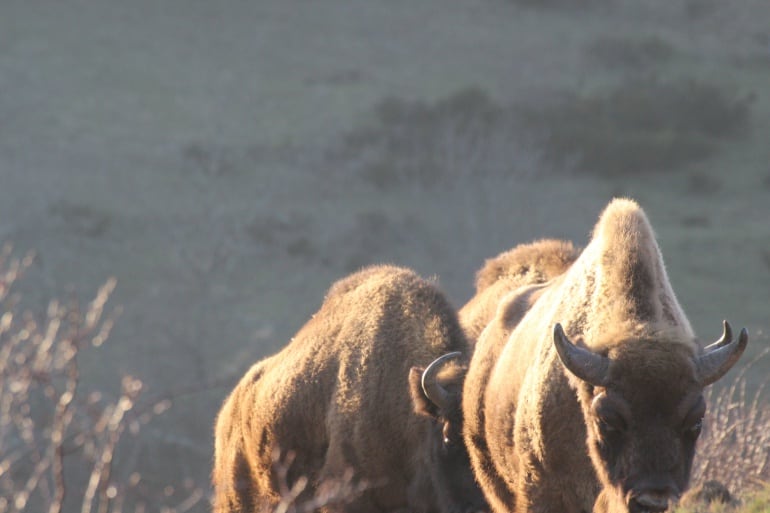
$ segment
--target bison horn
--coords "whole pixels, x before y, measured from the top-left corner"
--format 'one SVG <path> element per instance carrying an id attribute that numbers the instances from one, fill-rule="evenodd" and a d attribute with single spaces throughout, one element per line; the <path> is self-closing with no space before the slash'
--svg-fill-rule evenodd
<path id="1" fill-rule="evenodd" d="M 423 371 L 421 382 L 424 394 L 428 399 L 441 409 L 444 410 L 451 408 L 452 402 L 451 394 L 439 383 L 437 377 L 439 372 L 447 362 L 460 357 L 462 353 L 458 352 L 451 352 L 439 357 L 429 364 L 427 368 Z"/>
<path id="2" fill-rule="evenodd" d="M 727 321 L 723 321 L 723 335 L 718 341 L 706 347 L 703 353 L 696 358 L 696 365 L 698 376 L 702 386 L 706 386 L 712 384 L 724 375 L 738 360 L 746 348 L 748 341 L 748 333 L 744 327 L 741 331 L 737 341 L 733 341 L 731 326 Z"/>
<path id="3" fill-rule="evenodd" d="M 575 345 L 567 338 L 560 323 L 555 323 L 553 335 L 555 347 L 564 366 L 577 377 L 595 386 L 605 386 L 608 378 L 609 358 Z"/>

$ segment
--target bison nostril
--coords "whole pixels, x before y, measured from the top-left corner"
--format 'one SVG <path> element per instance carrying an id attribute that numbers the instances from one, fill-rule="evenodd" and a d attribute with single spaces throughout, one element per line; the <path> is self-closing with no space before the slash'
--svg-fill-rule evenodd
<path id="1" fill-rule="evenodd" d="M 662 513 L 668 508 L 669 502 L 669 498 L 668 494 L 653 493 L 647 492 L 637 495 L 631 499 L 631 511 L 636 512 L 645 512 Z"/>

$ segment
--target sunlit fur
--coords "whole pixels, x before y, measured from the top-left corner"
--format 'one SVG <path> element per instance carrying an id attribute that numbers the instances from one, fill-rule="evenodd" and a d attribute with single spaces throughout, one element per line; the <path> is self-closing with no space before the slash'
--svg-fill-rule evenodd
<path id="1" fill-rule="evenodd" d="M 281 498 L 280 482 L 272 458 L 278 449 L 284 457 L 292 450 L 295 455 L 284 484 L 291 488 L 303 475 L 309 479 L 309 486 L 294 502 L 300 507 L 324 486 L 342 480 L 350 469 L 356 482 L 368 483 L 368 488 L 355 499 L 320 510 L 347 512 L 382 512 L 405 508 L 424 513 L 464 512 L 462 505 L 450 504 L 440 484 L 453 481 L 453 472 L 473 481 L 466 457 L 459 459 L 462 469 L 446 464 L 435 466 L 443 434 L 440 424 L 450 417 L 459 425 L 459 413 L 436 411 L 434 417 L 418 415 L 410 391 L 409 377 L 412 366 L 425 367 L 437 357 L 456 350 L 467 354 L 467 344 L 454 311 L 436 287 L 408 270 L 390 266 L 369 267 L 332 285 L 321 307 L 281 352 L 254 365 L 226 400 L 217 418 L 213 478 L 215 490 L 214 512 L 223 513 L 272 511 Z M 460 435 L 453 441 L 464 451 Z"/>
<path id="2" fill-rule="evenodd" d="M 612 200 L 601 216 L 587 247 L 563 274 L 546 283 L 526 285 L 502 297 L 495 316 L 480 335 L 465 382 L 463 404 L 466 443 L 474 470 L 494 512 L 637 512 L 645 510 L 634 500 L 641 493 L 669 500 L 684 491 L 688 482 L 702 399 L 694 362 L 696 347 L 693 331 L 671 288 L 652 229 L 643 211 L 631 199 Z M 611 358 L 608 382 L 596 387 L 579 379 L 566 369 L 554 347 L 554 324 L 561 323 L 573 343 Z M 603 419 L 623 427 L 615 431 Z"/>
<path id="3" fill-rule="evenodd" d="M 487 260 L 476 276 L 476 293 L 472 299 L 462 307 L 459 313 L 461 323 L 471 343 L 477 340 L 481 332 L 489 323 L 495 315 L 498 305 L 504 296 L 522 286 L 543 283 L 561 274 L 576 260 L 580 253 L 571 242 L 551 239 L 545 239 L 526 244 L 522 244 L 495 257 Z"/>

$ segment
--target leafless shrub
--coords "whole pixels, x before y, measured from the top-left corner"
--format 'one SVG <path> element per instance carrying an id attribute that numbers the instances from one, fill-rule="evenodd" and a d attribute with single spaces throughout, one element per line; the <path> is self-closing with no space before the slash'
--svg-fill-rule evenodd
<path id="1" fill-rule="evenodd" d="M 754 362 L 767 355 L 770 350 L 766 350 L 752 362 L 743 368 L 729 386 L 715 393 L 713 388 L 708 390 L 706 396 L 708 407 L 702 435 L 700 439 L 693 469 L 693 484 L 697 485 L 712 480 L 720 481 L 734 494 L 753 490 L 770 483 L 770 408 L 763 394 L 765 386 L 764 382 L 752 395 L 747 395 L 747 383 L 746 374 Z"/>
<path id="2" fill-rule="evenodd" d="M 142 387 L 141 380 L 125 375 L 115 398 L 105 392 L 84 390 L 81 380 L 79 362 L 82 351 L 105 342 L 111 331 L 117 312 L 104 310 L 116 281 L 111 278 L 101 287 L 93 300 L 84 306 L 75 297 L 65 302 L 51 301 L 44 316 L 21 310 L 19 296 L 13 290 L 14 285 L 32 261 L 32 255 L 15 259 L 7 246 L 0 254 L 0 410 L 0 513 L 35 511 L 53 513 L 68 511 L 116 513 L 129 508 L 143 513 L 151 503 L 153 509 L 167 513 L 188 511 L 206 497 L 203 490 L 191 483 L 183 498 L 168 488 L 158 495 L 146 487 L 138 472 L 117 473 L 115 465 L 125 432 L 136 436 L 141 426 L 171 406 L 166 399 L 143 405 L 138 402 Z"/>
<path id="3" fill-rule="evenodd" d="M 266 511 L 261 513 L 312 513 L 323 507 L 348 503 L 355 499 L 363 492 L 378 484 L 365 480 L 357 479 L 351 469 L 340 478 L 323 483 L 311 498 L 302 498 L 308 484 L 308 479 L 302 476 L 293 483 L 289 483 L 288 474 L 296 455 L 292 450 L 284 453 L 277 449 L 272 455 L 273 469 L 277 479 L 281 502 L 271 511 Z"/>

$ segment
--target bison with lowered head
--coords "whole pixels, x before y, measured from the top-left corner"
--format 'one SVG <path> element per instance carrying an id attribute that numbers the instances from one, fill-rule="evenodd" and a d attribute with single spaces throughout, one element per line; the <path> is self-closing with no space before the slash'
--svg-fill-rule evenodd
<path id="1" fill-rule="evenodd" d="M 476 295 L 459 310 L 460 322 L 471 344 L 475 344 L 482 331 L 494 317 L 501 299 L 512 291 L 524 286 L 542 284 L 560 275 L 576 260 L 580 253 L 571 242 L 549 239 L 543 239 L 527 244 L 522 244 L 487 260 L 476 276 Z"/>
<path id="2" fill-rule="evenodd" d="M 374 266 L 342 279 L 330 288 L 321 307 L 281 352 L 254 365 L 230 394 L 219 413 L 215 429 L 214 510 L 218 513 L 250 513 L 274 511 L 290 490 L 302 490 L 293 502 L 301 507 L 316 503 L 321 512 L 392 512 L 402 510 L 430 513 L 456 513 L 476 511 L 484 507 L 483 495 L 474 480 L 462 438 L 460 395 L 465 368 L 457 352 L 467 353 L 467 344 L 454 311 L 437 287 L 408 270 L 390 266 Z M 352 479 L 361 487 L 350 496 L 334 497 L 334 485 Z M 276 452 L 292 455 L 291 465 L 276 465 Z"/>
<path id="3" fill-rule="evenodd" d="M 719 342 L 700 350 L 691 327 L 671 288 L 654 234 L 643 211 L 632 200 L 620 199 L 612 201 L 602 214 L 588 246 L 564 272 L 549 281 L 524 285 L 501 298 L 495 316 L 479 337 L 463 388 L 464 435 L 474 470 L 493 511 L 581 513 L 597 512 L 626 513 L 662 512 L 686 490 L 705 407 L 702 389 L 720 378 L 735 364 L 748 343 L 745 329 L 735 341 L 728 323 Z"/>

